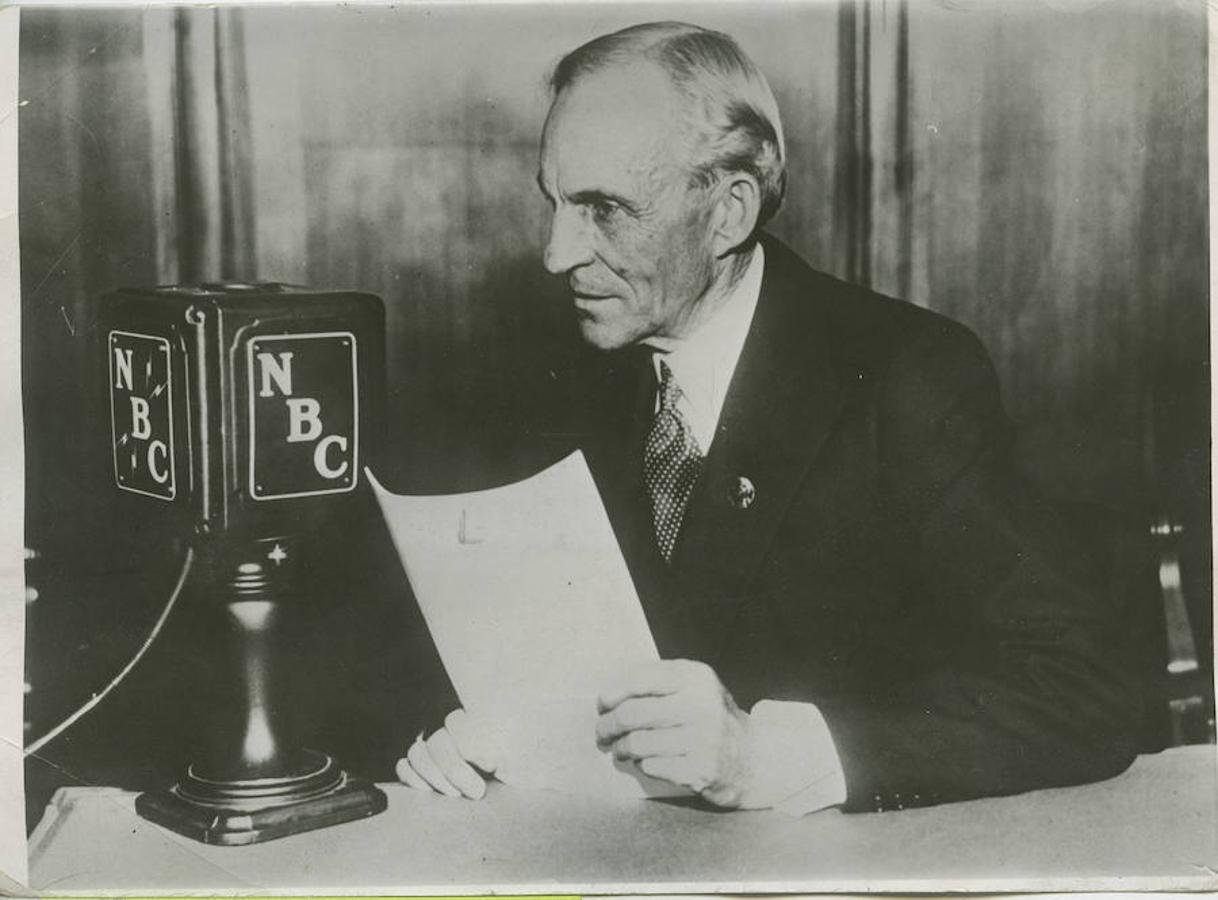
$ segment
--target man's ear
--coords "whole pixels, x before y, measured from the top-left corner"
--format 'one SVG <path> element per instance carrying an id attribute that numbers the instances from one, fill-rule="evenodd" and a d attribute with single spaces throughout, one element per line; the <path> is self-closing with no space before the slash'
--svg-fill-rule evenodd
<path id="1" fill-rule="evenodd" d="M 733 172 L 724 176 L 717 187 L 715 204 L 712 213 L 712 248 L 715 256 L 721 258 L 736 250 L 752 235 L 759 216 L 761 200 L 760 186 L 753 176 L 743 172 Z"/>

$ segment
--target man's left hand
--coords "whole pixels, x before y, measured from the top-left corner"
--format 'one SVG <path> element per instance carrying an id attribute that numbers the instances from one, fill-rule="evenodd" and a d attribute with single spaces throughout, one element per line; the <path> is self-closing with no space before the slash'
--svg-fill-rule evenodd
<path id="1" fill-rule="evenodd" d="M 597 744 L 621 760 L 633 761 L 647 775 L 689 788 L 714 804 L 730 808 L 748 808 L 757 804 L 750 796 L 757 761 L 749 714 L 741 710 L 713 670 L 703 663 L 687 660 L 664 660 L 636 669 L 606 689 L 598 699 Z"/>

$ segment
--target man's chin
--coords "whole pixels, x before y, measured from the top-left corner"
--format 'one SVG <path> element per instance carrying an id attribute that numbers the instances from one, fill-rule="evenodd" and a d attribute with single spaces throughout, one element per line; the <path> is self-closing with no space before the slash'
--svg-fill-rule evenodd
<path id="1" fill-rule="evenodd" d="M 611 351 L 621 349 L 634 343 L 632 337 L 619 329 L 609 327 L 593 318 L 581 316 L 578 323 L 580 334 L 585 343 L 597 349 L 604 351 Z"/>

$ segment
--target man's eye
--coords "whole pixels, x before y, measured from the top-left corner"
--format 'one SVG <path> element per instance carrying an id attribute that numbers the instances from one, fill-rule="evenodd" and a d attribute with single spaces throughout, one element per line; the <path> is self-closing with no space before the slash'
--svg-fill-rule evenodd
<path id="1" fill-rule="evenodd" d="M 602 223 L 608 221 L 617 213 L 620 208 L 617 204 L 612 201 L 606 200 L 597 200 L 588 202 L 588 207 L 595 221 Z"/>

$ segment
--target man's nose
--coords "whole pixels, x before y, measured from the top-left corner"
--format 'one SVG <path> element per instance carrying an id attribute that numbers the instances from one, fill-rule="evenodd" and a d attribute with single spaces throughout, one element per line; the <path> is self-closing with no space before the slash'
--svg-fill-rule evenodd
<path id="1" fill-rule="evenodd" d="M 543 256 L 545 268 L 552 274 L 559 274 L 570 271 L 591 261 L 592 257 L 591 245 L 585 224 L 576 208 L 568 205 L 560 205 L 553 213 L 551 221 L 548 241 Z"/>

